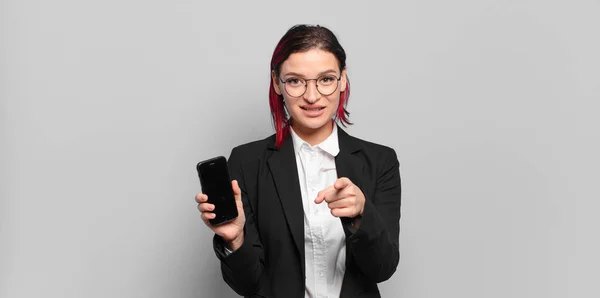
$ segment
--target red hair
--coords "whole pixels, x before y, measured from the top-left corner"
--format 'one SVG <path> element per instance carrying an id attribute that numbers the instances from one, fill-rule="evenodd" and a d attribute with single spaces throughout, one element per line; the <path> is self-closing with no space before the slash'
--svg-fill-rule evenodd
<path id="1" fill-rule="evenodd" d="M 327 28 L 320 26 L 297 25 L 291 28 L 282 38 L 277 45 L 274 51 L 271 62 L 271 70 L 278 78 L 281 65 L 292 53 L 307 51 L 311 49 L 316 48 L 330 52 L 335 56 L 338 61 L 341 72 L 345 67 L 346 54 L 334 34 Z M 290 131 L 290 124 L 285 111 L 283 96 L 276 93 L 274 84 L 271 78 L 269 92 L 269 103 L 274 127 L 276 135 L 276 147 L 280 148 Z M 352 125 L 348 118 L 350 114 L 346 108 L 350 94 L 350 86 L 349 81 L 347 78 L 345 91 L 340 92 L 339 104 L 334 118 L 343 126 Z"/>

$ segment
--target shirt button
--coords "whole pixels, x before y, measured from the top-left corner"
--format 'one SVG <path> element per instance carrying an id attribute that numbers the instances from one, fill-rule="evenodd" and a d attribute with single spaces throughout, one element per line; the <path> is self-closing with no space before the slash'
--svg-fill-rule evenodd
<path id="1" fill-rule="evenodd" d="M 321 277 L 323 277 L 324 273 L 323 275 L 323 272 L 320 272 L 319 275 Z"/>

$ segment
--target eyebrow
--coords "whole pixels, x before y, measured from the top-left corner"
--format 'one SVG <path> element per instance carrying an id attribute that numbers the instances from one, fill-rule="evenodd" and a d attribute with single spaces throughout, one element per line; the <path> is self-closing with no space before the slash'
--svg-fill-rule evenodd
<path id="1" fill-rule="evenodd" d="M 318 77 L 325 74 L 331 73 L 333 72 L 337 74 L 336 70 L 332 69 L 328 69 L 328 70 L 320 72 L 317 77 Z M 288 72 L 282 76 L 288 76 L 290 75 L 295 76 L 304 77 L 303 75 L 293 72 Z"/>

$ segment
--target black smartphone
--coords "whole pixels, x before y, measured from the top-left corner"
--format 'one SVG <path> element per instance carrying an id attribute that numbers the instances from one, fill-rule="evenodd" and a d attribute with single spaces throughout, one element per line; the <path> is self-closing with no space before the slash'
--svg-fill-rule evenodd
<path id="1" fill-rule="evenodd" d="M 197 170 L 202 188 L 202 192 L 208 196 L 208 202 L 215 206 L 213 213 L 217 216 L 209 220 L 212 225 L 219 225 L 233 220 L 238 217 L 238 213 L 227 164 L 226 158 L 221 156 L 197 163 Z"/>

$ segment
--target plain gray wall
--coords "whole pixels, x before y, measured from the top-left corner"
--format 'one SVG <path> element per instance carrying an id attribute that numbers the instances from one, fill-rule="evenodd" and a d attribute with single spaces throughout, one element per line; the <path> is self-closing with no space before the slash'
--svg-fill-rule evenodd
<path id="1" fill-rule="evenodd" d="M 350 134 L 395 148 L 400 158 L 403 183 L 401 262 L 394 277 L 380 285 L 384 297 L 545 297 L 600 297 L 599 195 L 600 7 L 599 1 L 401 1 L 397 2 L 299 1 L 145 1 L 137 0 L 81 1 L 1 0 L 0 5 L 1 186 L 0 225 L 0 297 L 236 297 L 221 279 L 218 262 L 211 248 L 211 233 L 201 222 L 193 197 L 200 189 L 195 170 L 195 162 L 217 155 L 228 155 L 233 146 L 272 134 L 267 101 L 270 57 L 276 43 L 289 27 L 298 23 L 323 24 L 335 31 L 348 54 L 348 72 L 352 85 Z"/>

